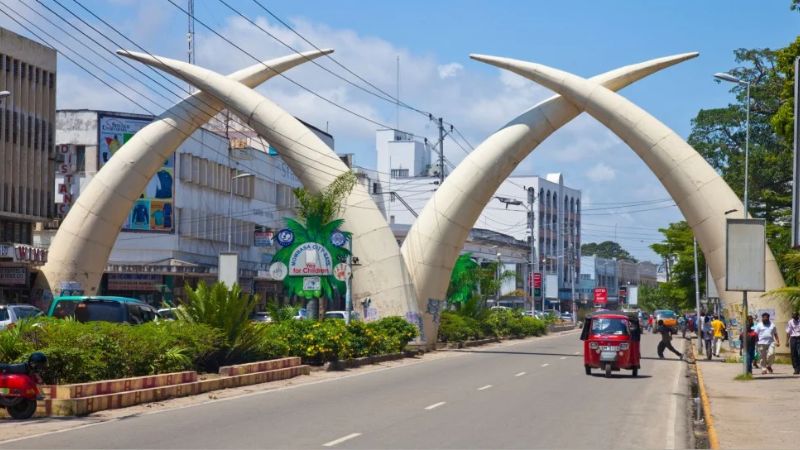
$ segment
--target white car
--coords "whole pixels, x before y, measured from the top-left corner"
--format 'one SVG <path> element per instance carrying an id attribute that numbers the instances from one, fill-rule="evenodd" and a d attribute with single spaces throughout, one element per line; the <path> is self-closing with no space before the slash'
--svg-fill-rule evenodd
<path id="1" fill-rule="evenodd" d="M 42 311 L 35 307 L 27 304 L 12 304 L 8 305 L 0 305 L 0 330 L 4 330 L 10 325 L 19 321 L 22 319 L 37 317 L 43 315 Z"/>
<path id="2" fill-rule="evenodd" d="M 324 319 L 336 319 L 345 320 L 348 316 L 348 311 L 327 311 L 324 315 Z M 360 320 L 358 313 L 354 312 L 350 313 L 350 321 L 356 321 Z"/>

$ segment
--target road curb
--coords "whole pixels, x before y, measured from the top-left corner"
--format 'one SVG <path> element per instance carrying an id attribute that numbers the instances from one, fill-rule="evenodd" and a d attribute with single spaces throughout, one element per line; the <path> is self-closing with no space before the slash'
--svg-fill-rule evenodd
<path id="1" fill-rule="evenodd" d="M 696 359 L 695 355 L 696 355 L 694 343 L 691 341 L 690 346 L 691 350 L 696 372 L 701 403 L 708 437 L 709 448 L 713 450 L 718 450 L 720 447 L 717 432 L 715 427 L 711 410 L 711 407 L 701 368 Z"/>

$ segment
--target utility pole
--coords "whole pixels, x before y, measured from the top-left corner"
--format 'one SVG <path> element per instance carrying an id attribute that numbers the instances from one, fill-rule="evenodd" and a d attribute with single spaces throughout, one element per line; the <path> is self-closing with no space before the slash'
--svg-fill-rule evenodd
<path id="1" fill-rule="evenodd" d="M 194 6 L 194 0 L 188 0 L 187 13 L 188 24 L 187 29 L 187 42 L 188 46 L 187 51 L 187 59 L 190 65 L 195 63 L 195 47 L 194 43 L 195 33 Z M 189 84 L 189 92 L 194 93 L 195 89 L 193 85 Z"/>
<path id="2" fill-rule="evenodd" d="M 443 120 L 440 116 L 438 119 L 439 137 L 439 167 L 440 171 L 439 176 L 440 180 L 440 187 L 443 182 L 445 177 L 444 154 L 444 133 Z"/>
<path id="3" fill-rule="evenodd" d="M 700 292 L 699 279 L 698 262 L 697 243 L 696 238 L 693 241 L 694 271 L 695 279 L 695 290 L 696 310 L 695 331 L 698 338 L 698 343 L 697 341 L 698 348 L 702 348 L 702 344 L 700 338 L 700 332 L 701 328 L 700 319 Z"/>

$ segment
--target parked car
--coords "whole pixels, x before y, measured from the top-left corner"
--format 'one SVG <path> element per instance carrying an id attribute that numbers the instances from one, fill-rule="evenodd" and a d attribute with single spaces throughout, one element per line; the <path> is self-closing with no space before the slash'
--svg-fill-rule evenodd
<path id="1" fill-rule="evenodd" d="M 137 299 L 112 296 L 61 296 L 54 299 L 48 311 L 48 316 L 60 318 L 73 317 L 79 322 L 102 321 L 133 324 L 139 324 L 155 320 L 159 313 L 155 308 Z"/>
<path id="2" fill-rule="evenodd" d="M 250 320 L 256 322 L 268 323 L 272 322 L 272 319 L 268 312 L 255 312 L 250 315 Z"/>
<path id="3" fill-rule="evenodd" d="M 348 311 L 327 311 L 324 315 L 324 319 L 334 319 L 345 320 L 348 316 Z M 360 320 L 358 313 L 354 312 L 349 313 L 351 321 L 356 321 Z"/>
<path id="4" fill-rule="evenodd" d="M 562 314 L 561 312 L 560 319 L 563 321 L 567 322 L 571 322 L 573 321 L 573 317 L 571 312 L 563 312 Z"/>
<path id="5" fill-rule="evenodd" d="M 13 324 L 18 322 L 23 319 L 40 316 L 43 314 L 41 310 L 31 305 L 23 304 L 11 304 L 7 305 L 0 305 L 0 330 L 6 329 Z"/>
<path id="6" fill-rule="evenodd" d="M 172 307 L 168 308 L 162 308 L 157 310 L 158 320 L 176 320 L 176 316 L 175 312 L 178 308 Z"/>
<path id="7" fill-rule="evenodd" d="M 298 308 L 297 312 L 293 318 L 298 320 L 307 319 L 308 317 L 308 313 L 306 308 Z"/>

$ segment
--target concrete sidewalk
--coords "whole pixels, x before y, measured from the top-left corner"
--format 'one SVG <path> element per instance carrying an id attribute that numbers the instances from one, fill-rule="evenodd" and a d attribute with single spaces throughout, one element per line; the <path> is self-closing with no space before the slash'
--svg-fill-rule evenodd
<path id="1" fill-rule="evenodd" d="M 800 426 L 798 426 L 798 399 L 800 399 L 800 376 L 795 376 L 791 365 L 777 364 L 773 366 L 774 374 L 761 375 L 761 369 L 754 369 L 753 381 L 737 381 L 733 379 L 743 371 L 742 364 L 724 362 L 725 357 L 738 356 L 738 352 L 723 352 L 722 358 L 714 358 L 709 361 L 698 355 L 697 363 L 702 371 L 711 406 L 711 411 L 722 449 L 778 449 L 797 448 L 800 441 Z"/>

